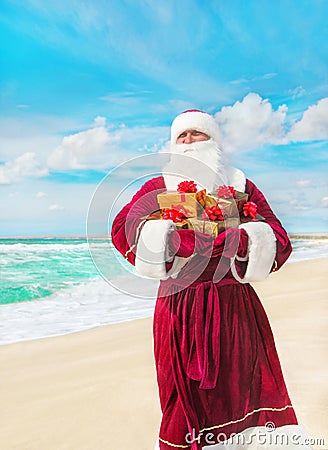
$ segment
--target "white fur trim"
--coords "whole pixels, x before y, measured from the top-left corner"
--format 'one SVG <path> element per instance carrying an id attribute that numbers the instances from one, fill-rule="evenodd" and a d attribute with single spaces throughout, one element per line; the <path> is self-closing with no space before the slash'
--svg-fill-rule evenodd
<path id="1" fill-rule="evenodd" d="M 246 272 L 244 278 L 241 278 L 238 274 L 235 265 L 235 259 L 232 260 L 231 270 L 235 279 L 242 283 L 246 283 L 263 280 L 269 275 L 275 259 L 276 251 L 276 238 L 270 225 L 264 222 L 249 222 L 238 226 L 247 232 L 248 236 L 248 262 Z M 239 259 L 237 255 L 236 259 Z"/>
<path id="2" fill-rule="evenodd" d="M 206 432 L 202 433 L 209 444 L 213 443 L 217 445 L 204 445 L 202 450 L 220 450 L 224 449 L 229 450 L 284 450 L 298 450 L 300 449 L 309 450 L 313 449 L 309 443 L 310 441 L 303 428 L 298 425 L 284 425 L 274 429 L 264 426 L 250 427 L 226 440 L 222 442 L 218 443 L 209 431 L 207 437 L 206 439 Z"/>
<path id="3" fill-rule="evenodd" d="M 162 279 L 167 276 L 166 268 L 167 254 L 166 249 L 168 236 L 175 228 L 174 222 L 171 220 L 149 220 L 144 225 L 140 233 L 137 245 L 135 264 L 136 270 L 141 275 L 150 278 Z"/>
<path id="4" fill-rule="evenodd" d="M 166 262 L 171 262 L 173 258 L 169 259 L 167 252 L 167 243 L 169 234 L 176 229 L 174 222 L 171 220 L 150 220 L 146 222 L 141 230 L 137 244 L 135 266 L 138 273 L 144 277 L 154 279 L 166 279 L 170 277 L 175 278 L 190 258 L 175 257 L 171 269 L 167 273 L 166 268 Z"/>
<path id="5" fill-rule="evenodd" d="M 229 167 L 226 167 L 227 181 L 227 185 L 232 186 L 237 190 L 241 192 L 245 192 L 246 184 L 246 177 L 244 173 L 239 169 L 231 166 L 227 166 Z"/>
<path id="6" fill-rule="evenodd" d="M 219 126 L 215 120 L 214 117 L 204 112 L 198 111 L 189 111 L 181 114 L 176 117 L 173 121 L 171 127 L 171 143 L 175 144 L 180 134 L 187 130 L 191 129 L 196 130 L 202 132 L 206 134 L 218 143 L 221 143 L 221 134 Z"/>

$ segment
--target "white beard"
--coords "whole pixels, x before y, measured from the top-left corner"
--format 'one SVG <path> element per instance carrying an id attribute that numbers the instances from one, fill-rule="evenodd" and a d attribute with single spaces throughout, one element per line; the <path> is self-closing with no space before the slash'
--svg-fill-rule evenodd
<path id="1" fill-rule="evenodd" d="M 179 183 L 185 180 L 193 180 L 197 185 L 198 189 L 205 189 L 209 192 L 213 192 L 219 185 L 228 184 L 228 176 L 222 150 L 216 142 L 211 139 L 206 141 L 195 142 L 190 144 L 171 144 L 170 150 L 172 154 L 169 162 L 163 168 L 163 175 L 167 190 L 176 190 Z"/>

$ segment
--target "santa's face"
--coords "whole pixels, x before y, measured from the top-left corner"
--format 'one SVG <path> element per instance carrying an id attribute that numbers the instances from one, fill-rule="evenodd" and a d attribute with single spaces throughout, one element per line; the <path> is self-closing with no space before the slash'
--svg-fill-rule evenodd
<path id="1" fill-rule="evenodd" d="M 206 134 L 200 131 L 192 129 L 188 129 L 181 133 L 178 137 L 176 143 L 179 144 L 189 144 L 195 142 L 206 141 L 210 139 L 210 137 Z"/>
<path id="2" fill-rule="evenodd" d="M 218 164 L 220 151 L 216 142 L 209 138 L 208 139 L 182 143 L 171 144 L 170 148 L 171 154 L 185 155 L 189 157 L 197 159 L 211 166 L 215 170 Z"/>
<path id="3" fill-rule="evenodd" d="M 175 189 L 179 181 L 186 180 L 193 180 L 197 183 L 199 188 L 206 187 L 207 190 L 212 191 L 217 183 L 218 177 L 222 177 L 224 170 L 222 158 L 222 152 L 217 142 L 205 135 L 207 140 L 199 140 L 188 143 L 181 143 L 171 144 L 170 149 L 171 155 L 169 163 L 164 167 L 166 174 L 164 178 L 168 189 Z"/>

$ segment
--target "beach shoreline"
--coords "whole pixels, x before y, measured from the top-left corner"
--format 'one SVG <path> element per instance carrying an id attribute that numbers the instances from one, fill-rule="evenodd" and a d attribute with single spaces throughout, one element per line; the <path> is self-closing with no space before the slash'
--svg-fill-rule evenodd
<path id="1" fill-rule="evenodd" d="M 97 324 L 86 326 L 83 328 L 65 332 L 58 332 L 51 334 L 46 334 L 41 336 L 33 337 L 26 337 L 15 340 L 11 342 L 2 342 L 0 334 L 0 348 L 4 345 L 10 345 L 14 344 L 18 342 L 25 342 L 44 339 L 51 338 L 55 338 L 61 336 L 83 332 L 94 329 L 118 324 L 122 324 L 136 320 L 140 320 L 152 317 L 153 311 L 151 306 L 149 311 L 143 315 L 137 316 L 138 317 L 123 318 L 120 320 L 114 320 L 110 322 L 102 324 Z M 291 264 L 297 264 L 302 263 L 306 261 L 320 261 L 324 264 L 328 259 L 324 257 L 318 258 L 312 259 L 305 259 L 300 261 L 288 260 L 285 266 Z M 12 305 L 16 306 L 20 304 L 21 308 L 25 306 L 35 305 L 36 309 L 40 304 L 40 301 L 47 302 L 48 298 L 41 299 L 43 300 L 37 299 L 28 302 L 24 302 Z M 6 307 L 11 308 L 12 303 L 7 305 L 0 305 L 0 308 Z M 261 282 L 254 285 L 256 288 L 256 285 L 261 286 Z"/>
<path id="2" fill-rule="evenodd" d="M 152 318 L 148 318 L 113 324 L 59 336 L 9 344 L 0 347 L 0 362 L 2 369 L 1 397 L 2 405 L 0 416 L 2 427 L 0 438 L 0 447 L 9 450 L 35 450 L 43 447 L 49 450 L 99 450 L 132 448 L 136 450 L 153 449 L 160 421 L 160 411 L 154 365 L 152 335 Z M 327 293 L 326 283 L 327 259 L 291 263 L 264 281 L 254 285 L 267 312 L 273 331 L 287 386 L 299 421 L 311 439 L 325 439 L 325 446 L 314 445 L 315 450 L 327 448 L 328 440 L 325 412 L 327 395 L 324 368 L 327 324 L 325 316 Z"/>
<path id="3" fill-rule="evenodd" d="M 63 335 L 114 323 L 118 323 L 144 317 L 150 317 L 153 312 L 156 293 L 156 284 L 143 283 L 141 279 L 130 275 L 133 271 L 111 245 L 99 238 L 93 246 L 93 257 L 90 257 L 89 246 L 85 239 L 76 240 L 59 236 L 57 240 L 52 236 L 47 239 L 11 239 L 1 242 L 0 249 L 3 266 L 1 283 L 0 316 L 0 345 L 6 345 L 13 342 Z M 318 233 L 301 233 L 297 239 L 292 239 L 293 251 L 285 266 L 303 260 L 314 260 L 328 254 L 328 239 L 318 238 Z M 133 292 L 124 290 L 125 286 L 133 286 Z M 106 277 L 100 276 L 104 267 L 106 272 Z M 137 292 L 139 299 L 136 303 L 134 296 Z M 145 289 L 149 291 L 146 296 L 140 293 L 145 293 Z"/>

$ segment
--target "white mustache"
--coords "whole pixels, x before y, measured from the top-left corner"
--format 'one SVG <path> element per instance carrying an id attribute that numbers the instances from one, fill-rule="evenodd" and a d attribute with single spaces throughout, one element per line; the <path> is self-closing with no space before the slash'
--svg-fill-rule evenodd
<path id="1" fill-rule="evenodd" d="M 189 153 L 200 153 L 209 149 L 213 149 L 213 143 L 212 139 L 207 141 L 193 142 L 194 143 L 186 144 L 176 144 L 171 146 L 171 151 L 174 153 L 182 154 Z"/>
<path id="2" fill-rule="evenodd" d="M 193 148 L 189 148 L 191 149 L 187 149 L 183 150 L 183 154 L 184 153 L 192 152 L 197 151 Z"/>

